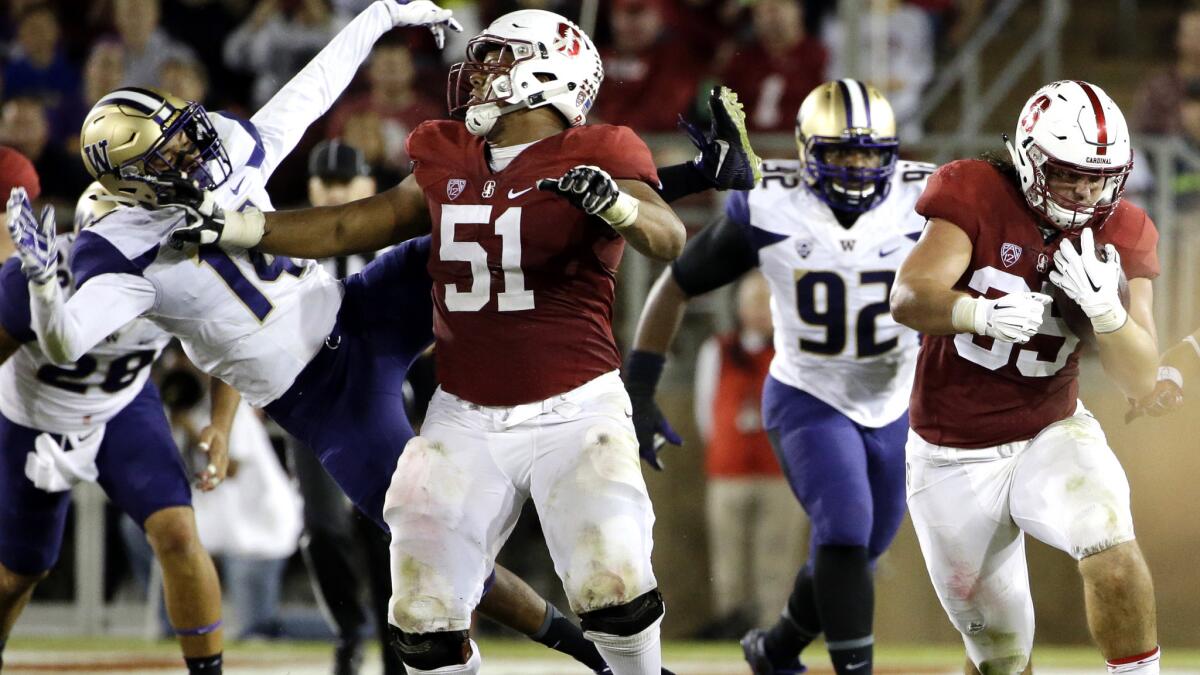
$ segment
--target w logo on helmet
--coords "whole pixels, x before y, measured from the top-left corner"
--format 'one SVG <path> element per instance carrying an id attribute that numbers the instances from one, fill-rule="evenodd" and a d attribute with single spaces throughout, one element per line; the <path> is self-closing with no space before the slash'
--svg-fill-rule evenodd
<path id="1" fill-rule="evenodd" d="M 578 56 L 582 50 L 582 36 L 579 30 L 572 25 L 567 23 L 560 23 L 557 30 L 558 36 L 554 43 L 555 50 L 570 56 Z"/>
<path id="2" fill-rule="evenodd" d="M 108 139 L 104 139 L 84 147 L 84 153 L 88 161 L 93 167 L 97 176 L 107 173 L 111 173 L 113 169 L 108 153 Z"/>

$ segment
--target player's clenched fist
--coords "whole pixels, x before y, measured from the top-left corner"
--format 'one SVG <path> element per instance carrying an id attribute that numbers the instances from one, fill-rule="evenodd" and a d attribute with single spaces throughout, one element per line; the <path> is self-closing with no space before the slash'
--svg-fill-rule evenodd
<path id="1" fill-rule="evenodd" d="M 428 0 L 381 0 L 386 5 L 395 27 L 413 26 L 428 26 L 433 35 L 437 46 L 440 50 L 444 45 L 446 28 L 459 33 L 463 30 L 461 25 L 456 19 L 452 18 L 452 11 L 440 7 Z"/>
<path id="2" fill-rule="evenodd" d="M 558 193 L 587 214 L 599 217 L 612 227 L 619 230 L 630 225 L 637 220 L 639 200 L 621 191 L 617 183 L 609 174 L 599 167 L 587 165 L 580 165 L 569 170 L 559 179 L 541 179 L 537 185 L 539 190 L 550 191 Z"/>
<path id="3" fill-rule="evenodd" d="M 996 299 L 963 297 L 954 304 L 952 323 L 957 330 L 989 336 L 1004 342 L 1024 344 L 1037 332 L 1043 320 L 1044 308 L 1053 301 L 1050 297 L 1042 293 L 1026 292 L 1010 294 Z"/>
<path id="4" fill-rule="evenodd" d="M 56 226 L 53 206 L 43 206 L 40 219 L 36 217 L 24 187 L 13 187 L 7 203 L 7 226 L 21 263 L 21 270 L 28 280 L 42 286 L 57 277 L 58 253 L 56 243 Z"/>

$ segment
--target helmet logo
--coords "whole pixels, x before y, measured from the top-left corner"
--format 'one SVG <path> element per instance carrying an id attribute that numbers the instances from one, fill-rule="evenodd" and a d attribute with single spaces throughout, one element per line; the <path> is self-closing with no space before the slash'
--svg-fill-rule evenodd
<path id="1" fill-rule="evenodd" d="M 448 181 L 446 190 L 448 198 L 452 201 L 462 194 L 466 186 L 466 179 L 456 178 Z"/>
<path id="2" fill-rule="evenodd" d="M 558 36 L 555 40 L 553 45 L 556 51 L 572 57 L 579 55 L 582 50 L 583 43 L 581 34 L 579 30 L 573 26 L 567 23 L 560 22 L 557 29 Z"/>
<path id="3" fill-rule="evenodd" d="M 1020 125 L 1023 131 L 1027 133 L 1031 133 L 1040 118 L 1042 112 L 1049 108 L 1052 99 L 1045 95 L 1041 95 L 1030 106 L 1020 121 Z"/>
<path id="4" fill-rule="evenodd" d="M 96 175 L 106 174 L 112 172 L 113 168 L 108 153 L 108 139 L 103 139 L 96 143 L 90 144 L 84 147 L 84 152 L 88 160 L 92 165 L 96 171 Z"/>

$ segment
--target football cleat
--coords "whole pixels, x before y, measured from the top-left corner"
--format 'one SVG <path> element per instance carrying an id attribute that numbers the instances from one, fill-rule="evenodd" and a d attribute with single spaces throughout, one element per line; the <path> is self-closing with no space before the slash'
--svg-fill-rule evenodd
<path id="1" fill-rule="evenodd" d="M 767 655 L 765 644 L 766 630 L 757 627 L 748 632 L 740 641 L 745 659 L 750 666 L 753 675 L 798 675 L 807 671 L 806 667 L 801 664 L 798 657 L 794 657 L 790 662 L 782 666 L 775 665 Z"/>
<path id="2" fill-rule="evenodd" d="M 751 190 L 761 179 L 761 160 L 752 148 L 746 128 L 743 104 L 739 102 L 737 94 L 727 87 L 721 86 L 713 89 L 708 99 L 711 121 L 709 133 L 705 134 L 695 126 L 680 117 L 679 125 L 688 135 L 701 153 L 693 162 L 718 190 Z"/>

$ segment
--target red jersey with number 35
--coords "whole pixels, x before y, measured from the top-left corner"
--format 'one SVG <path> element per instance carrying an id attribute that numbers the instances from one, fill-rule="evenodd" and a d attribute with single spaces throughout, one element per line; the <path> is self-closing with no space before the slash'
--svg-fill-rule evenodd
<path id="1" fill-rule="evenodd" d="M 1049 309 L 1038 334 L 1023 346 L 972 334 L 925 336 L 920 350 L 910 409 L 910 426 L 924 439 L 933 444 L 963 448 L 979 448 L 1030 439 L 1050 424 L 1072 415 L 1076 409 L 1079 341 L 1053 309 Z M 915 210 L 927 218 L 942 218 L 960 227 L 973 241 L 972 261 L 954 288 L 976 297 L 996 298 L 1013 292 L 1044 291 L 1062 235 L 1058 233 L 1044 242 L 1040 218 L 1027 205 L 1015 182 L 984 160 L 960 160 L 941 167 L 932 176 Z M 1159 274 L 1156 228 L 1143 210 L 1124 200 L 1094 236 L 1098 245 L 1111 243 L 1118 249 L 1127 278 L 1153 278 Z"/>
<path id="2" fill-rule="evenodd" d="M 659 184 L 650 150 L 629 128 L 601 125 L 572 128 L 527 147 L 504 170 L 493 173 L 488 164 L 483 140 L 470 134 L 460 121 L 430 121 L 418 126 L 408 137 L 408 152 L 414 163 L 414 175 L 425 194 L 432 221 L 432 247 L 428 269 L 433 280 L 434 326 L 438 375 L 445 391 L 480 405 L 509 406 L 542 400 L 573 389 L 620 366 L 620 356 L 611 330 L 616 271 L 625 241 L 600 219 L 588 216 L 556 193 L 536 189 L 538 179 L 557 178 L 576 165 L 597 165 L 616 179 L 630 179 Z"/>

